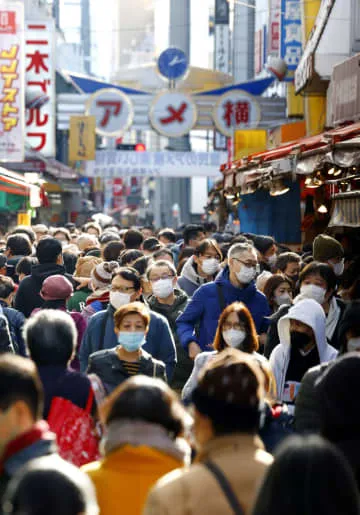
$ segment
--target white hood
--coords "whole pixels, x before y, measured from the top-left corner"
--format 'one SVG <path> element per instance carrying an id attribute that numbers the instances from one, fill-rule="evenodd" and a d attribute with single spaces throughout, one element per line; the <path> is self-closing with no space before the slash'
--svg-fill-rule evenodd
<path id="1" fill-rule="evenodd" d="M 312 328 L 315 338 L 319 353 L 320 363 L 324 360 L 328 346 L 326 335 L 326 315 L 321 305 L 313 299 L 306 298 L 297 301 L 289 310 L 287 314 L 278 321 L 278 331 L 280 343 L 287 345 L 290 345 L 290 318 L 301 322 Z"/>

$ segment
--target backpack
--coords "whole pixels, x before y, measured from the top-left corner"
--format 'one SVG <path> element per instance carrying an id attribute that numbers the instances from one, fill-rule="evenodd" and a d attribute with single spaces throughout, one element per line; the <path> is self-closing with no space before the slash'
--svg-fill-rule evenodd
<path id="1" fill-rule="evenodd" d="M 1 305 L 0 306 L 0 353 L 4 353 L 9 352 L 15 354 L 16 352 L 16 347 L 14 344 L 10 329 L 8 320 L 5 314 Z"/>

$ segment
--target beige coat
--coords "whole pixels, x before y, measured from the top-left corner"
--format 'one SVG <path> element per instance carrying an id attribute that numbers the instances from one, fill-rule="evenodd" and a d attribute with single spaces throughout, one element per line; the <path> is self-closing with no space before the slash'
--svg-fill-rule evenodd
<path id="1" fill-rule="evenodd" d="M 237 434 L 214 438 L 208 442 L 198 457 L 197 463 L 186 469 L 177 469 L 160 479 L 150 493 L 147 500 L 143 515 L 233 515 L 233 511 L 224 495 L 222 490 L 214 476 L 200 463 L 209 460 L 213 461 L 222 471 L 230 483 L 245 513 L 250 513 L 256 494 L 257 489 L 267 468 L 273 461 L 272 456 L 266 452 L 260 439 L 250 435 Z"/>

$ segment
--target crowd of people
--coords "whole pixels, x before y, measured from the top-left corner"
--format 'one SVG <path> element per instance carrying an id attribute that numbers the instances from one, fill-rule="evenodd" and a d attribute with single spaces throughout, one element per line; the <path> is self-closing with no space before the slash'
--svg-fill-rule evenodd
<path id="1" fill-rule="evenodd" d="M 0 242 L 0 513 L 30 515 L 112 515 L 116 513 L 155 515 L 225 514 L 280 515 L 360 514 L 360 419 L 356 392 L 360 384 L 360 257 L 358 236 L 319 234 L 312 243 L 295 252 L 269 236 L 219 231 L 214 223 L 186 225 L 179 231 L 149 227 L 124 229 L 115 223 L 104 227 L 93 221 L 81 227 L 16 226 Z"/>

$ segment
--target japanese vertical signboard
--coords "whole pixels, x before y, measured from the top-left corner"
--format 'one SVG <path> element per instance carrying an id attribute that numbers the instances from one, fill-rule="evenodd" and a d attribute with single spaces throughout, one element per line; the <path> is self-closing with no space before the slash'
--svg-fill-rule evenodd
<path id="1" fill-rule="evenodd" d="M 95 158 L 96 135 L 95 133 L 96 127 L 96 120 L 94 116 L 72 116 L 70 119 L 69 153 L 69 161 L 94 160 Z"/>
<path id="2" fill-rule="evenodd" d="M 281 26 L 280 49 L 280 57 L 286 62 L 288 69 L 288 75 L 287 80 L 293 81 L 294 73 L 300 61 L 302 50 L 302 35 L 301 12 L 301 0 L 281 0 Z"/>
<path id="3" fill-rule="evenodd" d="M 0 96 L 0 110 L 1 114 L 0 127 L 0 161 L 23 161 L 24 157 L 24 60 L 23 53 L 24 15 L 23 6 L 20 2 L 16 2 L 0 0 Z"/>
<path id="4" fill-rule="evenodd" d="M 230 16 L 229 3 L 227 0 L 215 0 L 215 13 L 214 46 L 214 70 L 224 73 L 229 73 L 230 69 L 230 39 L 229 20 Z M 227 146 L 227 141 L 223 134 L 222 134 L 215 130 L 214 137 L 214 143 L 216 149 L 226 150 Z"/>
<path id="5" fill-rule="evenodd" d="M 34 150 L 51 157 L 55 156 L 55 134 L 56 124 L 55 115 L 56 101 L 55 78 L 55 29 L 54 20 L 31 21 L 26 22 L 25 42 L 26 48 L 26 72 L 25 76 L 26 84 L 26 105 L 27 109 L 26 126 L 26 141 Z"/>
<path id="6" fill-rule="evenodd" d="M 280 42 L 280 32 L 281 10 L 281 0 L 269 0 L 269 18 L 268 41 L 268 54 L 273 55 L 277 57 L 279 56 Z"/>

